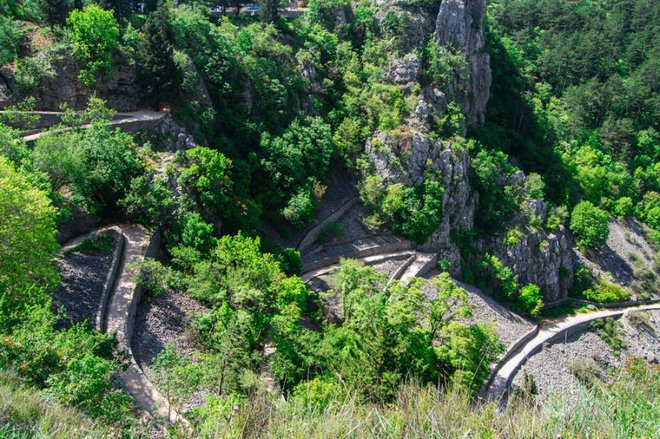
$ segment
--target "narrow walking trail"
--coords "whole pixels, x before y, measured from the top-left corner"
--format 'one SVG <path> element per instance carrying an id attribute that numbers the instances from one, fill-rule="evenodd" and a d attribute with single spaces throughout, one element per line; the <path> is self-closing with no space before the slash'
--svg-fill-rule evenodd
<path id="1" fill-rule="evenodd" d="M 115 118 L 107 124 L 111 127 L 116 127 L 121 129 L 122 131 L 131 132 L 149 128 L 157 123 L 167 115 L 165 113 L 148 110 L 139 110 L 134 112 L 116 113 Z M 68 127 L 51 129 L 47 127 L 39 129 L 33 130 L 22 137 L 25 142 L 32 142 L 44 136 L 80 129 L 88 129 L 92 125 L 86 124 L 79 127 Z M 42 112 L 36 111 L 27 113 L 37 115 L 62 116 L 63 112 Z M 5 111 L 0 111 L 1 115 Z"/>
<path id="2" fill-rule="evenodd" d="M 580 329 L 590 322 L 598 319 L 602 319 L 608 317 L 617 317 L 631 311 L 640 311 L 660 309 L 660 304 L 654 304 L 652 305 L 627 307 L 627 308 L 598 311 L 570 316 L 558 321 L 554 321 L 543 326 L 535 337 L 519 348 L 518 352 L 503 363 L 499 368 L 494 378 L 484 392 L 486 398 L 497 400 L 502 399 L 506 394 L 509 389 L 512 380 L 517 370 L 524 364 L 527 359 L 542 347 L 544 343 L 553 341 L 560 337 L 568 331 Z"/>
<path id="3" fill-rule="evenodd" d="M 128 368 L 119 374 L 119 379 L 124 389 L 135 401 L 139 408 L 147 412 L 156 419 L 168 419 L 173 423 L 179 421 L 188 424 L 176 411 L 171 408 L 167 399 L 163 397 L 145 375 L 134 358 L 131 347 L 131 342 L 137 308 L 141 297 L 141 290 L 134 280 L 138 270 L 136 264 L 146 257 L 152 257 L 156 255 L 159 244 L 159 235 L 151 233 L 141 226 L 129 224 L 125 224 L 112 227 L 124 236 L 125 244 L 121 257 L 121 264 L 108 302 L 105 321 L 101 323 L 101 329 L 110 334 L 114 334 L 118 342 L 118 349 L 130 354 L 130 362 Z"/>

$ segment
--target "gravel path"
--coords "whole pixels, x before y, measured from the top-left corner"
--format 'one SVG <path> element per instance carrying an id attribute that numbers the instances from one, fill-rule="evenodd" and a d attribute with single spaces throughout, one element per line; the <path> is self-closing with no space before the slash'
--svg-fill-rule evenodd
<path id="1" fill-rule="evenodd" d="M 172 342 L 180 353 L 188 355 L 199 349 L 190 326 L 192 315 L 205 313 L 210 310 L 191 297 L 181 293 L 177 293 L 168 289 L 161 295 L 149 298 L 144 297 L 138 308 L 135 327 L 132 342 L 133 350 L 136 360 L 145 373 L 149 376 L 149 368 L 157 354 Z"/>
<path id="2" fill-rule="evenodd" d="M 632 325 L 628 316 L 622 318 L 623 329 L 627 346 L 619 355 L 595 332 L 586 329 L 578 332 L 566 338 L 564 342 L 559 342 L 546 347 L 528 359 L 527 363 L 516 373 L 512 382 L 514 387 L 521 386 L 525 373 L 530 374 L 534 377 L 542 400 L 552 393 L 561 393 L 567 401 L 575 398 L 581 385 L 572 371 L 576 361 L 585 362 L 595 365 L 601 378 L 606 379 L 608 371 L 621 366 L 628 355 L 639 357 L 657 363 L 660 358 L 660 343 L 658 339 L 660 332 L 660 310 L 645 312 L 649 319 L 649 325 L 638 328 Z"/>
<path id="3" fill-rule="evenodd" d="M 60 287 L 53 295 L 53 310 L 63 307 L 68 317 L 62 323 L 67 326 L 72 322 L 76 323 L 87 320 L 91 325 L 95 324 L 105 280 L 110 270 L 112 262 L 112 250 L 108 253 L 93 255 L 89 255 L 76 252 L 61 257 L 59 272 L 61 279 Z"/>

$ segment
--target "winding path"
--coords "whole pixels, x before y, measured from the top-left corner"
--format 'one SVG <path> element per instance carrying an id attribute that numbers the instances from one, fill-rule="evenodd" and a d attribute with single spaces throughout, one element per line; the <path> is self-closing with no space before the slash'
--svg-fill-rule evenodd
<path id="1" fill-rule="evenodd" d="M 660 304 L 637 306 L 613 310 L 598 311 L 571 316 L 542 327 L 536 336 L 519 348 L 516 354 L 511 356 L 500 365 L 494 377 L 483 393 L 487 399 L 503 400 L 509 389 L 514 375 L 530 356 L 542 348 L 544 343 L 553 342 L 569 332 L 575 331 L 583 328 L 591 321 L 608 317 L 619 317 L 630 311 L 640 311 L 660 309 Z"/>
<path id="2" fill-rule="evenodd" d="M 114 119 L 108 123 L 109 126 L 116 127 L 125 132 L 133 132 L 151 128 L 161 121 L 166 115 L 165 113 L 147 110 L 138 110 L 133 112 L 116 113 Z M 37 129 L 27 132 L 21 138 L 26 142 L 32 142 L 43 136 L 80 129 L 87 129 L 92 125 L 86 124 L 79 127 L 69 127 L 50 129 L 47 127 Z M 34 111 L 24 112 L 24 113 L 52 119 L 52 125 L 57 125 L 57 121 L 64 113 L 60 112 Z M 7 111 L 0 111 L 1 115 Z"/>
<path id="3" fill-rule="evenodd" d="M 180 422 L 187 426 L 188 422 L 174 410 L 150 381 L 136 362 L 132 352 L 131 342 L 137 309 L 142 293 L 141 289 L 134 280 L 138 270 L 136 264 L 148 257 L 156 256 L 159 246 L 160 232 L 152 233 L 139 225 L 121 224 L 103 227 L 94 233 L 112 230 L 118 234 L 122 243 L 116 247 L 113 263 L 114 268 L 108 280 L 108 291 L 101 300 L 97 328 L 104 332 L 115 335 L 118 342 L 118 350 L 126 352 L 130 357 L 128 368 L 117 375 L 124 390 L 135 400 L 137 406 L 151 415 L 154 419 L 169 419 L 171 423 Z M 69 242 L 65 248 L 72 248 L 89 235 L 84 235 Z"/>

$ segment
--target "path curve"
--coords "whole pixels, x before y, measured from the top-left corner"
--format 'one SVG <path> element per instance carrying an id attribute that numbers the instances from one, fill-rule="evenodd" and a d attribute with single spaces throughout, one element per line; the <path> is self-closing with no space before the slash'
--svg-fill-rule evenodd
<path id="1" fill-rule="evenodd" d="M 111 127 L 116 127 L 125 132 L 132 132 L 150 128 L 161 121 L 166 115 L 166 113 L 147 110 L 138 110 L 133 112 L 116 113 L 114 119 L 107 124 Z M 26 142 L 32 142 L 44 136 L 80 129 L 87 129 L 91 127 L 91 124 L 85 124 L 79 127 L 69 127 L 53 129 L 44 128 L 33 130 L 21 138 Z M 25 113 L 43 116 L 56 117 L 63 115 L 65 113 L 59 112 L 46 112 L 34 111 Z M 0 111 L 1 115 L 5 111 Z"/>
<path id="2" fill-rule="evenodd" d="M 173 423 L 180 422 L 187 426 L 188 422 L 174 410 L 170 406 L 168 402 L 148 379 L 137 363 L 132 353 L 131 342 L 136 312 L 141 296 L 141 289 L 136 285 L 135 278 L 137 271 L 136 263 L 141 261 L 148 257 L 155 257 L 158 250 L 160 237 L 159 232 L 151 233 L 141 226 L 128 224 L 110 226 L 103 229 L 113 229 L 122 235 L 125 242 L 121 256 L 120 265 L 108 303 L 102 328 L 105 332 L 115 335 L 118 342 L 118 349 L 129 354 L 130 360 L 128 368 L 117 376 L 124 390 L 134 399 L 138 407 L 157 419 L 168 419 Z"/>
<path id="3" fill-rule="evenodd" d="M 506 360 L 499 368 L 495 376 L 483 393 L 487 399 L 502 400 L 505 396 L 510 387 L 512 379 L 517 371 L 526 361 L 529 357 L 542 348 L 543 344 L 547 342 L 551 342 L 570 330 L 574 330 L 583 326 L 594 320 L 601 319 L 608 317 L 617 317 L 631 311 L 643 311 L 660 309 L 660 304 L 653 304 L 653 305 L 629 307 L 615 310 L 611 310 L 598 311 L 571 316 L 559 321 L 554 322 L 541 328 L 536 336 L 519 348 L 517 353 Z"/>
<path id="4" fill-rule="evenodd" d="M 355 259 L 367 265 L 372 265 L 402 256 L 415 256 L 415 250 L 404 250 L 402 251 L 388 253 L 384 253 L 362 257 L 349 258 L 351 259 Z M 337 269 L 340 267 L 340 263 L 333 263 L 328 265 L 302 273 L 300 278 L 306 283 L 315 277 L 322 275 Z"/>

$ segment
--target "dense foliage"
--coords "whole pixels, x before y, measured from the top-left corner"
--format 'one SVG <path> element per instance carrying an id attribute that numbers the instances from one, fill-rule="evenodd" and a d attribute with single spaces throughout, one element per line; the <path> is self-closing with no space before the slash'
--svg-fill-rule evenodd
<path id="1" fill-rule="evenodd" d="M 201 435 L 345 436 L 349 435 L 426 436 L 538 436 L 599 434 L 585 419 L 570 423 L 571 411 L 539 412 L 518 399 L 505 410 L 507 425 L 490 405 L 475 409 L 470 402 L 504 349 L 491 325 L 472 322 L 467 292 L 444 273 L 427 280 L 396 281 L 355 260 L 341 260 L 325 293 L 314 290 L 299 277 L 304 263 L 299 251 L 275 245 L 293 242 L 314 219 L 320 201 L 343 197 L 345 188 L 329 184 L 358 182 L 359 197 L 365 208 L 364 227 L 375 233 L 387 229 L 420 245 L 466 218 L 454 218 L 451 196 L 460 191 L 476 203 L 475 229 L 450 235 L 461 250 L 463 279 L 527 315 L 536 316 L 543 305 L 543 290 L 524 281 L 487 247 L 495 241 L 507 252 L 553 234 L 563 239 L 566 224 L 583 251 L 606 243 L 611 217 L 644 221 L 651 241 L 660 242 L 660 160 L 657 3 L 650 0 L 491 0 L 488 7 L 486 44 L 494 74 L 485 124 L 468 127 L 459 105 L 463 91 L 454 88 L 469 66 L 463 53 L 444 47 L 420 30 L 434 21 L 420 19 L 424 13 L 437 14 L 439 1 L 308 0 L 304 15 L 292 20 L 281 15 L 286 1 L 259 0 L 255 17 L 226 11 L 248 2 L 227 0 L 211 12 L 207 3 L 118 0 L 0 0 L 0 83 L 24 95 L 35 95 L 73 60 L 76 80 L 69 102 L 89 108 L 76 112 L 65 106 L 60 128 L 28 145 L 19 136 L 40 119 L 25 113 L 38 101 L 30 98 L 2 115 L 0 127 L 0 369 L 0 391 L 20 395 L 28 385 L 39 390 L 28 406 L 43 410 L 42 397 L 71 406 L 127 435 L 133 419 L 129 400 L 112 379 L 124 360 L 115 356 L 113 339 L 80 322 L 70 326 L 52 306 L 50 292 L 58 285 L 55 230 L 75 214 L 97 216 L 102 222 L 133 221 L 163 232 L 163 258 L 140 263 L 136 281 L 150 301 L 161 294 L 188 295 L 209 309 L 193 316 L 189 336 L 199 342 L 196 349 L 182 354 L 175 345 L 165 346 L 151 364 L 151 377 L 177 410 L 201 394 L 204 402 L 186 414 Z M 653 435 L 652 397 L 618 378 L 606 385 L 588 377 L 593 389 L 583 395 L 599 407 L 578 406 L 577 416 L 595 416 L 609 435 Z M 168 113 L 194 136 L 167 140 L 163 132 L 130 134 L 109 128 L 114 113 L 96 94 L 110 78 L 121 88 L 134 76 L 140 104 Z M 598 303 L 630 300 L 628 290 L 581 267 L 576 270 L 573 295 Z M 456 168 L 456 179 L 440 174 L 430 155 L 409 156 L 420 134 Z M 392 62 L 409 54 L 417 56 L 420 72 L 409 84 L 394 84 Z M 658 287 L 656 273 L 636 267 L 631 289 L 641 298 Z M 658 385 L 651 372 L 633 363 L 621 375 L 645 385 Z M 346 231 L 338 221 L 325 227 L 319 241 L 342 240 Z M 0 435 L 32 432 L 14 414 L 7 428 L 0 424 Z M 418 96 L 431 93 L 438 102 L 428 119 Z M 608 339 L 620 345 L 611 328 L 601 328 Z M 534 421 L 515 426 L 518 412 Z M 446 272 L 455 261 L 445 258 L 438 266 Z M 268 391 L 278 388 L 283 397 L 276 403 Z M 418 166 L 419 176 L 405 175 L 408 166 Z M 457 173 L 464 162 L 468 186 Z M 590 367 L 576 367 L 582 380 Z M 612 407 L 623 395 L 631 400 Z"/>

